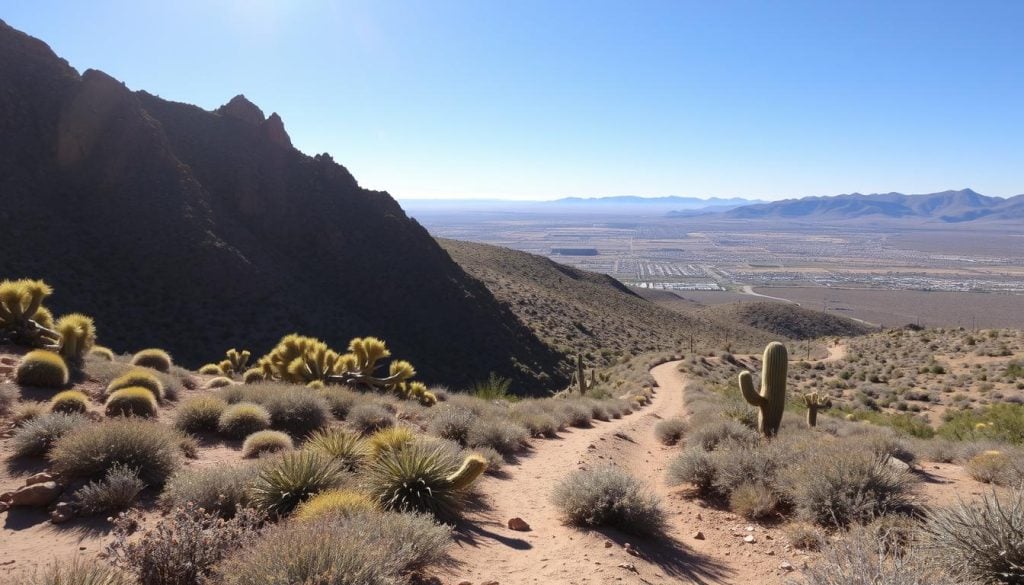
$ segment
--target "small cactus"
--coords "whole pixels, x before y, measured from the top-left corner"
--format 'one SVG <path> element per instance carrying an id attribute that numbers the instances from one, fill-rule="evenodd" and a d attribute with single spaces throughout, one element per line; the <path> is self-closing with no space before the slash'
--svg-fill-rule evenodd
<path id="1" fill-rule="evenodd" d="M 808 427 L 814 428 L 816 426 L 817 414 L 819 409 L 827 409 L 831 407 L 831 400 L 827 395 L 816 392 L 812 392 L 804 395 L 804 400 L 807 407 L 807 421 Z"/>
<path id="2" fill-rule="evenodd" d="M 487 460 L 482 456 L 475 454 L 471 454 L 465 458 L 459 469 L 447 478 L 455 490 L 464 490 L 481 475 L 486 471 L 487 465 Z"/>
<path id="3" fill-rule="evenodd" d="M 77 367 L 82 365 L 85 356 L 95 346 L 96 338 L 96 328 L 92 318 L 78 313 L 62 316 L 56 323 L 56 331 L 60 334 L 59 351 L 67 364 Z"/>
<path id="4" fill-rule="evenodd" d="M 15 380 L 20 385 L 56 389 L 62 388 L 69 383 L 69 371 L 62 357 L 57 353 L 45 350 L 34 350 L 25 355 L 18 367 L 15 374 Z"/>
<path id="5" fill-rule="evenodd" d="M 165 351 L 161 349 L 151 348 L 139 351 L 133 357 L 132 364 L 138 366 L 150 368 L 164 373 L 168 373 L 173 363 L 171 356 Z"/>
<path id="6" fill-rule="evenodd" d="M 127 387 L 115 391 L 108 398 L 105 404 L 105 413 L 108 417 L 115 416 L 129 416 L 147 418 L 155 418 L 158 412 L 156 399 L 149 388 L 141 387 Z"/>
<path id="7" fill-rule="evenodd" d="M 786 382 L 788 363 L 788 357 L 786 347 L 778 342 L 772 342 L 764 349 L 762 369 L 762 380 L 760 392 L 755 391 L 752 380 L 752 374 L 748 371 L 743 371 L 739 376 L 739 386 L 745 400 L 750 404 L 758 408 L 758 430 L 763 436 L 770 437 L 776 435 L 780 426 L 785 404 Z"/>

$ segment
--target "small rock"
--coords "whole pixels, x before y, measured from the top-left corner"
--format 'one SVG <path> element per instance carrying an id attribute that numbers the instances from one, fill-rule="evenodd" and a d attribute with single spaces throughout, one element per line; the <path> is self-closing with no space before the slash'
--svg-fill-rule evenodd
<path id="1" fill-rule="evenodd" d="M 460 582 L 459 581 L 458 585 L 472 585 L 474 584 L 470 581 L 465 580 Z"/>
<path id="2" fill-rule="evenodd" d="M 781 570 L 789 572 L 794 570 L 794 568 L 792 564 L 786 561 L 784 561 L 778 566 Z"/>
<path id="3" fill-rule="evenodd" d="M 480 584 L 482 585 L 500 585 L 498 581 L 488 580 L 490 581 L 485 581 Z"/>
<path id="4" fill-rule="evenodd" d="M 605 548 L 610 548 L 613 546 L 613 542 L 610 540 L 606 540 L 604 544 Z"/>
<path id="5" fill-rule="evenodd" d="M 18 506 L 33 507 L 45 507 L 58 498 L 62 490 L 56 482 L 49 481 L 25 486 L 18 489 L 10 494 L 9 505 L 12 507 Z"/>
<path id="6" fill-rule="evenodd" d="M 705 536 L 703 532 L 702 531 L 698 531 L 694 533 L 692 537 L 695 539 L 700 540 L 704 540 Z"/>
<path id="7" fill-rule="evenodd" d="M 531 530 L 531 526 L 520 517 L 515 517 L 508 520 L 507 525 L 509 529 L 516 531 L 527 531 Z"/>
<path id="8" fill-rule="evenodd" d="M 49 482 L 53 481 L 54 483 L 58 478 L 57 474 L 50 473 L 46 472 L 41 472 L 31 476 L 26 480 L 25 485 L 28 486 L 40 483 Z"/>
<path id="9" fill-rule="evenodd" d="M 634 564 L 630 563 L 622 563 L 618 565 L 616 565 L 620 568 L 621 568 L 634 572 L 638 572 Z"/>
<path id="10" fill-rule="evenodd" d="M 910 465 L 900 460 L 890 456 L 886 461 L 889 466 L 895 469 L 903 471 L 910 471 Z"/>
<path id="11" fill-rule="evenodd" d="M 743 539 L 745 543 L 752 544 L 756 542 L 756 541 L 755 537 L 753 535 L 747 534 Z"/>
<path id="12" fill-rule="evenodd" d="M 702 520 L 702 514 L 698 512 L 696 515 L 696 519 L 698 520 Z"/>
<path id="13" fill-rule="evenodd" d="M 749 525 L 745 527 L 745 530 L 748 532 L 752 532 L 754 529 L 754 527 Z"/>

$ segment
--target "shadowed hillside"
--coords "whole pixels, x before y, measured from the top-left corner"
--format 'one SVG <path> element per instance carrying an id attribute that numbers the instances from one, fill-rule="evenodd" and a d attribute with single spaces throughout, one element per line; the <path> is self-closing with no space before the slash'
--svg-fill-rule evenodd
<path id="1" fill-rule="evenodd" d="M 758 329 L 786 338 L 802 340 L 831 336 L 852 337 L 866 334 L 877 330 L 860 322 L 844 317 L 804 308 L 797 305 L 773 302 L 741 302 L 713 306 L 700 309 L 696 314 L 721 323 L 733 323 Z"/>
<path id="2" fill-rule="evenodd" d="M 181 364 L 194 366 L 222 355 L 226 348 L 244 344 L 260 355 L 285 334 L 295 331 L 322 338 L 341 351 L 353 336 L 376 335 L 385 338 L 396 352 L 416 364 L 424 380 L 463 386 L 491 371 L 513 378 L 518 389 L 529 391 L 561 387 L 567 380 L 554 371 L 562 357 L 543 344 L 478 282 L 467 275 L 387 193 L 362 189 L 348 171 L 325 154 L 310 157 L 293 148 L 279 116 L 265 114 L 241 95 L 214 112 L 132 91 L 105 73 L 89 69 L 81 76 L 44 43 L 0 23 L 0 224 L 0 276 L 45 278 L 58 292 L 49 303 L 59 313 L 73 308 L 96 317 L 103 342 L 121 351 L 156 345 L 168 349 Z"/>
<path id="3" fill-rule="evenodd" d="M 695 351 L 720 349 L 729 341 L 737 351 L 758 349 L 774 336 L 733 322 L 725 326 L 701 314 L 686 315 L 663 308 L 642 298 L 611 277 L 561 265 L 541 256 L 489 245 L 452 240 L 439 240 L 444 249 L 470 274 L 484 282 L 496 297 L 509 305 L 519 318 L 547 342 L 568 353 L 582 351 L 596 364 L 607 365 L 622 355 L 677 349 L 687 351 L 692 333 Z"/>

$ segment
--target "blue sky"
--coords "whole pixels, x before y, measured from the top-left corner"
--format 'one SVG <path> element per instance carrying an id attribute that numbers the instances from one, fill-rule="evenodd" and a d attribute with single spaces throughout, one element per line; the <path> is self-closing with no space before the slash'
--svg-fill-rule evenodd
<path id="1" fill-rule="evenodd" d="M 1024 192 L 1024 2 L 961 1 L 667 2 L 537 1 L 412 1 L 216 0 L 52 2 L 0 0 L 0 19 L 46 41 L 77 69 L 101 68 L 134 88 L 213 109 L 239 93 L 282 116 L 296 146 L 307 153 L 329 152 L 365 186 L 387 190 L 400 199 L 484 197 L 543 199 L 563 196 L 658 195 L 782 197 L 878 191 L 926 192 L 966 187 L 1002 197 Z"/>

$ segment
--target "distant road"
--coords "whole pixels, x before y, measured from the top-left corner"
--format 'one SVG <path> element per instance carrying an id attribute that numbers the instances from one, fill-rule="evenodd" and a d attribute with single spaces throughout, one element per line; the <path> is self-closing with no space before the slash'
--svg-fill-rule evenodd
<path id="1" fill-rule="evenodd" d="M 741 287 L 741 292 L 748 295 L 759 297 L 767 299 L 780 301 L 791 304 L 794 304 L 798 306 L 802 306 L 798 302 L 783 298 L 779 297 L 770 296 L 755 292 L 751 285 L 745 285 Z"/>

